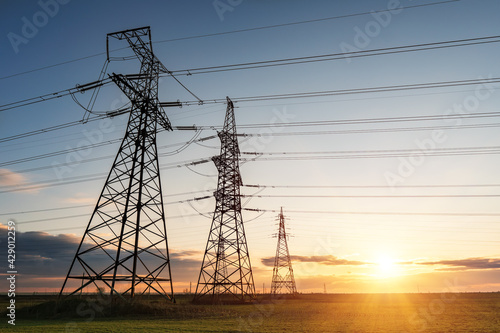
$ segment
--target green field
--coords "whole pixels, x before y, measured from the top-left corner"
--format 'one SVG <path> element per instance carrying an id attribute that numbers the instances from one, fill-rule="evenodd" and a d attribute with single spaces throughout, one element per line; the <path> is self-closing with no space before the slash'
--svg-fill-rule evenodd
<path id="1" fill-rule="evenodd" d="M 55 298 L 48 296 L 16 296 L 16 326 L 8 325 L 6 313 L 2 313 L 3 321 L 0 331 L 5 332 L 169 332 L 371 332 L 500 332 L 500 293 L 460 293 L 458 294 L 340 294 L 324 295 L 320 294 L 300 295 L 294 298 L 272 298 L 260 296 L 254 303 L 241 305 L 194 305 L 189 303 L 190 297 L 178 295 L 177 304 L 170 304 L 158 299 L 143 300 L 134 304 L 109 305 L 106 300 L 97 295 L 57 303 Z M 7 297 L 2 297 L 2 309 L 7 305 Z"/>

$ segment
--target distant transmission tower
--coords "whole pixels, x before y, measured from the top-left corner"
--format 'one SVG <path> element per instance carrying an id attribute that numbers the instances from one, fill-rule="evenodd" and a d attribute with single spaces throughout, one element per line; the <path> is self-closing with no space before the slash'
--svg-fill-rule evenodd
<path id="1" fill-rule="evenodd" d="M 160 73 L 169 73 L 152 52 L 150 28 L 146 27 L 108 34 L 107 38 L 126 40 L 141 64 L 139 74 L 128 75 L 114 74 L 110 76 L 113 81 L 133 103 L 125 135 L 72 263 L 60 292 L 61 296 L 66 290 L 71 296 L 91 286 L 112 295 L 133 297 L 137 294 L 157 293 L 173 301 L 173 290 L 158 158 L 156 135 L 159 124 L 166 130 L 172 130 L 171 125 L 158 100 L 158 79 Z M 71 280 L 78 280 L 80 283 L 67 283 Z"/>
<path id="2" fill-rule="evenodd" d="M 283 213 L 282 207 L 279 216 L 279 231 L 277 236 L 278 240 L 271 287 L 271 294 L 283 294 L 287 293 L 296 295 L 297 291 L 293 271 L 290 257 L 287 242 L 287 236 L 285 228 L 285 219 Z"/>
<path id="3" fill-rule="evenodd" d="M 242 182 L 239 170 L 239 148 L 237 138 L 233 102 L 227 97 L 227 109 L 223 128 L 218 134 L 221 141 L 221 154 L 212 158 L 218 170 L 218 185 L 215 193 L 216 205 L 196 290 L 194 301 L 218 302 L 223 301 L 245 301 L 253 298 L 255 294 L 254 282 L 241 211 L 240 187 Z"/>

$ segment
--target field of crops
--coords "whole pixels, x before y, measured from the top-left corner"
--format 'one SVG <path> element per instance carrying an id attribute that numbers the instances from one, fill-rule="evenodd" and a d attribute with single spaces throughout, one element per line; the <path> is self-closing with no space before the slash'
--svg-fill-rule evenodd
<path id="1" fill-rule="evenodd" d="M 158 299 L 144 300 L 133 305 L 118 304 L 114 305 L 96 295 L 57 303 L 55 298 L 48 296 L 18 296 L 16 308 L 16 326 L 7 325 L 8 316 L 3 312 L 4 321 L 0 327 L 2 332 L 144 332 L 353 332 L 500 332 L 500 293 L 461 293 L 459 294 L 384 294 L 300 295 L 294 298 L 279 298 L 259 297 L 253 304 L 235 305 L 199 305 L 189 304 L 190 297 L 179 295 L 177 304 L 170 304 Z M 2 301 L 3 310 L 7 304 L 5 297 Z"/>

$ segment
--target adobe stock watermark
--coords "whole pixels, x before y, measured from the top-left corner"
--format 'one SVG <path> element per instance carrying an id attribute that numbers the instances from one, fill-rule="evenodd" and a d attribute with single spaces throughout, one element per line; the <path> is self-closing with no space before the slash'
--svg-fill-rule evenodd
<path id="1" fill-rule="evenodd" d="M 105 295 L 99 289 L 95 296 L 89 297 L 88 296 L 80 303 L 78 305 L 76 309 L 76 314 L 82 318 L 83 322 L 89 323 L 94 321 L 98 315 L 102 315 L 105 308 L 110 306 L 112 302 L 112 298 Z M 64 333 L 79 333 L 83 332 L 78 325 L 81 321 L 71 321 L 66 324 Z"/>
<path id="2" fill-rule="evenodd" d="M 448 304 L 455 302 L 459 295 L 458 284 L 458 280 L 456 277 L 453 281 L 448 279 L 445 282 L 446 287 L 443 288 L 440 293 L 427 304 L 427 306 L 422 306 L 408 318 L 408 321 L 414 331 L 421 332 L 427 331 L 429 324 L 439 319 L 439 316 L 444 314 Z"/>
<path id="3" fill-rule="evenodd" d="M 39 0 L 37 3 L 40 9 L 29 18 L 24 15 L 21 19 L 22 25 L 20 29 L 20 34 L 12 32 L 7 33 L 7 37 L 15 53 L 19 53 L 19 46 L 22 44 L 28 44 L 31 39 L 35 38 L 41 28 L 45 27 L 49 23 L 50 19 L 55 17 L 59 12 L 61 4 L 62 5 L 68 4 L 71 0 Z"/>
<path id="4" fill-rule="evenodd" d="M 9 289 L 8 288 L 7 295 L 9 299 L 7 310 L 7 318 L 8 316 L 7 324 L 15 326 L 16 316 L 16 282 L 18 271 L 17 273 L 16 254 L 16 224 L 14 220 L 8 220 L 7 245 L 7 266 L 8 268 L 6 272 Z"/>
<path id="5" fill-rule="evenodd" d="M 443 144 L 449 140 L 449 137 L 444 130 L 438 130 L 434 129 L 426 138 L 413 140 L 416 147 L 413 153 L 406 157 L 398 157 L 399 163 L 396 169 L 392 171 L 385 171 L 384 178 L 388 186 L 394 188 L 398 185 L 402 184 L 416 172 L 418 168 L 422 166 L 430 155 L 440 148 Z M 463 99 L 461 103 L 456 103 L 445 111 L 443 118 L 444 122 L 454 124 L 451 126 L 458 127 L 462 125 L 464 115 L 470 114 L 478 110 L 482 102 L 488 100 L 496 91 L 499 86 L 488 82 L 492 79 L 491 73 L 487 79 L 480 77 L 478 79 L 485 82 L 476 87 L 474 91 Z"/>
<path id="6" fill-rule="evenodd" d="M 238 321 L 239 323 L 237 332 L 260 332 L 261 328 L 264 324 L 265 319 L 273 316 L 276 310 L 276 306 L 283 303 L 286 299 L 283 294 L 276 294 L 271 302 L 265 300 L 261 301 L 257 301 L 253 303 L 254 310 L 250 312 L 246 318 L 239 318 Z"/>
<path id="7" fill-rule="evenodd" d="M 401 5 L 401 1 L 397 0 L 389 0 L 386 7 L 388 9 L 381 11 L 371 11 L 371 15 L 372 19 L 365 24 L 363 28 L 356 26 L 353 28 L 355 33 L 353 39 L 352 44 L 345 42 L 341 42 L 339 45 L 345 59 L 349 64 L 352 60 L 350 54 L 354 52 L 358 52 L 367 48 L 371 43 L 373 39 L 378 37 L 384 29 L 388 27 L 392 21 L 394 15 L 400 14 L 404 9 Z"/>
<path id="8" fill-rule="evenodd" d="M 225 13 L 234 11 L 235 7 L 239 6 L 243 1 L 244 0 L 214 0 L 212 4 L 221 22 L 224 21 L 224 17 Z"/>

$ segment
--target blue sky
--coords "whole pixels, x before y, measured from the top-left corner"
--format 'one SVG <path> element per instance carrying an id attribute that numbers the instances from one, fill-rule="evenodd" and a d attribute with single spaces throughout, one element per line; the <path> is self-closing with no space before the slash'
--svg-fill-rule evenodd
<path id="1" fill-rule="evenodd" d="M 364 50 L 498 35 L 500 2 L 464 0 L 406 9 L 434 1 L 222 1 L 59 1 L 3 1 L 0 15 L 1 45 L 1 105 L 69 88 L 96 80 L 105 58 L 106 33 L 150 25 L 156 54 L 168 69 L 175 70 L 343 52 L 341 44 Z M 297 282 L 300 290 L 321 290 L 327 280 L 331 291 L 371 291 L 377 276 L 376 262 L 382 257 L 403 263 L 399 275 L 408 276 L 398 290 L 411 291 L 419 277 L 430 290 L 441 290 L 443 274 L 449 274 L 456 266 L 424 265 L 418 263 L 475 258 L 498 259 L 498 216 L 451 216 L 446 213 L 471 214 L 498 213 L 498 197 L 464 198 L 252 198 L 246 207 L 273 210 L 283 207 L 291 230 L 290 249 L 297 257 Z M 278 94 L 498 77 L 498 43 L 306 64 L 178 77 L 202 100 Z M 454 107 L 464 106 L 477 91 L 473 85 L 454 88 L 239 103 L 235 104 L 237 125 L 430 115 L 443 117 L 432 122 L 350 125 L 301 128 L 239 129 L 240 133 L 280 134 L 297 131 L 340 131 L 395 127 L 457 125 L 443 133 L 443 139 L 433 144 L 435 149 L 465 147 L 498 146 L 498 128 L 463 129 L 461 125 L 494 124 L 496 118 L 452 120 L 446 117 Z M 332 185 L 387 186 L 379 189 L 267 189 L 260 194 L 373 195 L 499 194 L 497 187 L 407 189 L 388 186 L 387 175 L 404 168 L 402 159 L 395 158 L 252 162 L 242 164 L 241 173 L 245 184 L 278 185 Z M 83 159 L 103 157 L 100 161 L 76 164 L 62 178 L 104 174 L 97 180 L 69 185 L 43 186 L 36 190 L 0 193 L 0 211 L 9 213 L 86 204 L 83 208 L 25 214 L 0 215 L 1 224 L 12 218 L 16 219 L 20 231 L 42 238 L 70 234 L 74 242 L 80 239 L 112 161 L 118 147 L 117 143 L 94 148 Z M 300 135 L 256 137 L 240 142 L 243 151 L 264 152 L 352 151 L 400 149 L 415 150 L 433 138 L 432 130 L 403 132 Z M 447 157 L 428 156 L 396 185 L 445 185 L 500 184 L 497 154 Z M 105 122 L 95 122 L 0 144 L 2 162 L 78 147 L 89 136 L 100 142 L 122 138 L 127 117 L 121 116 Z M 184 260 L 193 260 L 189 273 L 173 271 L 174 287 L 179 290 L 195 280 L 198 262 L 205 245 L 211 218 L 200 217 L 188 204 L 167 204 L 167 217 L 186 216 L 167 220 L 171 251 L 185 254 Z M 85 112 L 67 97 L 0 112 L 1 138 L 81 119 Z M 260 215 L 246 211 L 247 235 L 257 286 L 270 282 L 272 269 L 263 263 L 274 255 L 277 212 Z M 202 197 L 216 186 L 216 168 L 209 163 L 194 167 L 168 169 L 161 175 L 165 194 L 199 191 Z M 58 165 L 75 156 L 68 154 L 0 167 L 4 169 L 0 184 L 5 191 L 34 182 L 51 182 L 59 176 L 54 168 L 25 172 L 30 169 Z M 208 104 L 166 110 L 173 125 L 221 126 L 226 106 Z M 176 153 L 178 146 L 162 148 L 164 165 L 218 154 L 219 142 L 211 139 Z M 494 263 L 486 269 L 470 271 L 470 266 L 462 266 L 463 290 L 498 290 L 498 273 Z M 173 39 L 391 9 L 397 7 L 379 21 L 370 14 L 230 34 L 169 41 Z M 484 85 L 479 92 L 488 95 L 466 113 L 499 111 L 499 85 Z M 119 90 L 111 86 L 102 90 L 95 110 L 107 110 L 128 103 Z M 167 101 L 194 99 L 167 77 L 160 83 L 160 99 Z M 195 133 L 179 131 L 159 134 L 158 146 L 187 142 Z M 332 260 L 315 260 L 314 255 L 362 261 L 367 265 L 344 265 Z M 362 215 L 360 211 L 434 213 L 438 215 Z M 34 278 L 25 288 L 58 288 L 60 279 L 43 284 Z M 136 71 L 134 63 L 111 63 L 109 71 Z M 213 210 L 214 200 L 195 203 L 195 208 L 204 214 Z M 312 210 L 359 213 L 353 214 L 309 214 Z M 41 70 L 45 67 L 97 54 L 101 55 Z M 89 99 L 89 93 L 74 95 L 83 103 Z M 13 34 L 24 38 L 23 44 L 12 43 Z M 36 32 L 24 27 L 27 23 L 39 25 Z M 193 198 L 185 195 L 171 197 L 171 201 Z M 207 128 L 200 137 L 212 135 L 216 132 Z M 255 193 L 255 188 L 243 188 L 245 194 Z M 225 3 L 224 11 L 215 7 Z"/>

